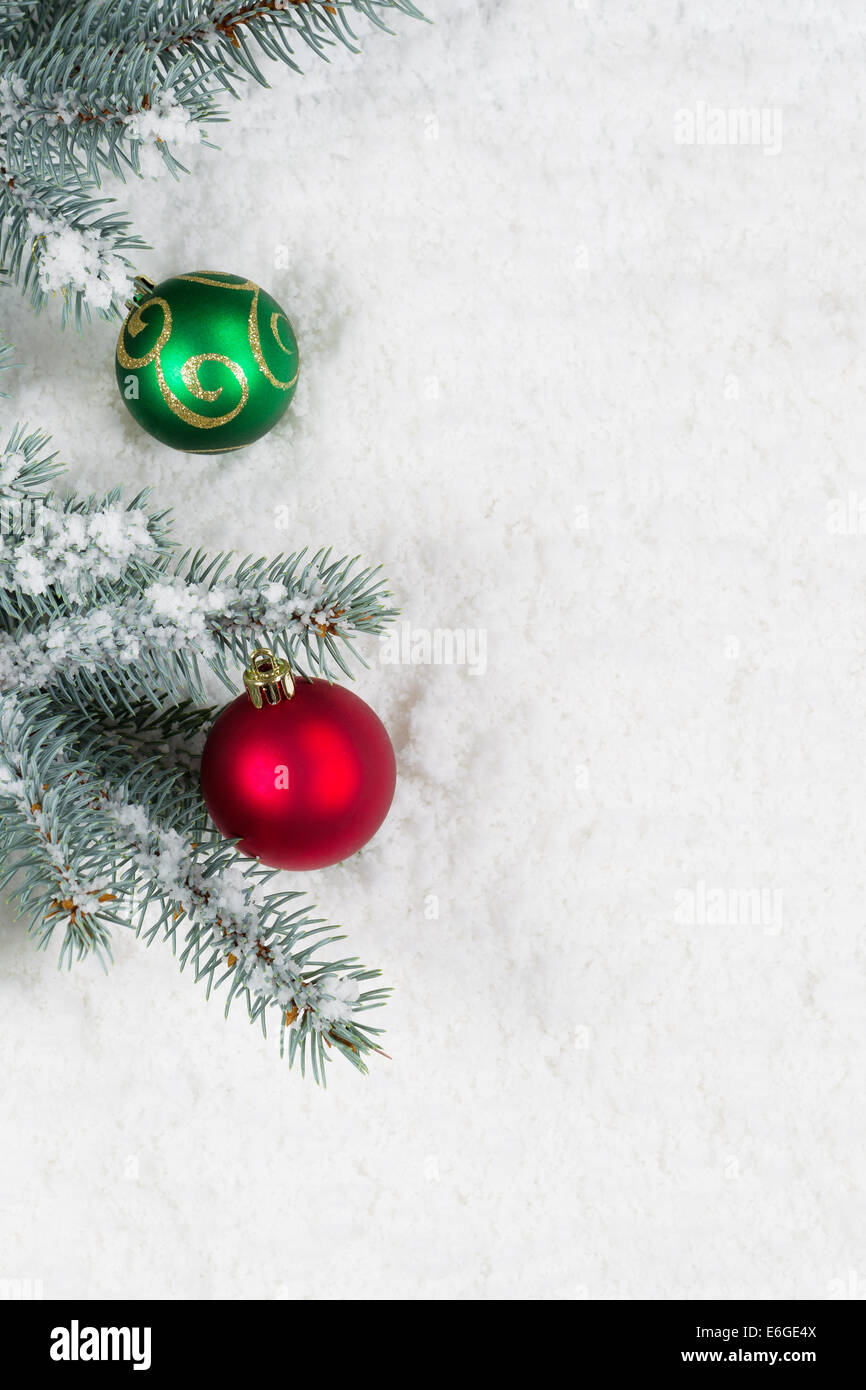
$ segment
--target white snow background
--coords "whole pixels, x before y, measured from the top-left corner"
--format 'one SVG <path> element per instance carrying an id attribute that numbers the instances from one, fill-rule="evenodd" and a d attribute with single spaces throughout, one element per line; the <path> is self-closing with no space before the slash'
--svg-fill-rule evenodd
<path id="1" fill-rule="evenodd" d="M 766 4 L 430 1 L 434 27 L 398 20 L 396 38 L 365 30 L 363 56 L 272 71 L 272 91 L 252 90 L 215 134 L 223 152 L 183 149 L 194 173 L 176 184 L 165 174 L 118 191 L 153 250 L 141 258 L 152 278 L 205 267 L 250 275 L 286 306 L 302 347 L 300 387 L 284 423 L 251 449 L 217 459 L 179 455 L 151 441 L 128 418 L 113 380 L 114 325 L 94 324 L 80 337 L 6 293 L 4 322 L 20 363 L 2 414 L 50 429 L 79 491 L 152 485 L 186 543 L 262 554 L 320 542 L 383 563 L 411 627 L 484 630 L 488 667 L 381 664 L 375 639 L 354 688 L 385 718 L 397 748 L 400 782 L 390 819 L 361 857 L 300 880 L 395 993 L 379 1016 L 391 1061 L 373 1058 L 368 1080 L 337 1059 L 324 1092 L 280 1063 L 277 1045 L 178 972 L 168 949 L 115 933 L 116 964 L 108 978 L 94 961 L 61 976 L 4 911 L 0 936 L 2 1035 L 0 1278 L 34 1281 L 45 1297 L 423 1298 L 828 1297 L 866 1294 L 863 1193 L 866 936 L 863 771 L 866 737 L 866 472 L 863 419 L 866 378 L 866 52 L 861 5 L 768 0 Z M 782 112 L 782 148 L 678 142 L 677 113 L 700 105 Z"/>

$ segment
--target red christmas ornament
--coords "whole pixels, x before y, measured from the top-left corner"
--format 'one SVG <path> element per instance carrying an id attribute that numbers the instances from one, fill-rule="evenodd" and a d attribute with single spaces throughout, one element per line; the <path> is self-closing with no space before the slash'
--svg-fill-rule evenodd
<path id="1" fill-rule="evenodd" d="M 243 678 L 248 692 L 230 703 L 217 718 L 206 740 L 201 763 L 201 788 L 212 820 L 225 836 L 240 839 L 240 849 L 269 867 L 298 870 L 323 868 L 348 857 L 369 841 L 386 818 L 397 782 L 395 756 L 387 731 L 375 713 L 353 692 L 320 679 L 292 678 L 288 664 L 265 649 L 257 649 Z"/>

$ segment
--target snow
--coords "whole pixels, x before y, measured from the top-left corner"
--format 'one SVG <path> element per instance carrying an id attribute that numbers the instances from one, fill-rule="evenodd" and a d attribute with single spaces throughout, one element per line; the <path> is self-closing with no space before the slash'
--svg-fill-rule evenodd
<path id="1" fill-rule="evenodd" d="M 22 451 L 10 449 L 0 454 L 0 484 L 7 487 L 16 480 L 27 462 L 26 456 Z"/>
<path id="2" fill-rule="evenodd" d="M 155 557 L 155 545 L 148 528 L 147 514 L 137 509 L 128 510 L 123 504 L 106 503 L 99 509 L 88 513 L 64 513 L 56 504 L 39 506 L 36 516 L 37 524 L 26 535 L 0 534 L 0 575 L 4 588 L 16 588 L 29 595 L 42 595 L 53 585 L 59 586 L 74 599 L 80 593 L 86 593 L 94 581 L 117 579 L 133 560 L 148 561 Z M 13 481 L 21 469 L 17 466 L 10 476 L 0 481 Z"/>
<path id="3" fill-rule="evenodd" d="M 73 294 L 78 291 L 85 291 L 91 308 L 97 311 L 108 309 L 114 299 L 122 304 L 132 292 L 131 278 L 125 261 L 110 249 L 107 236 L 94 228 L 78 228 L 70 226 L 58 218 L 32 210 L 27 219 L 30 236 L 41 243 L 37 274 L 40 288 L 48 294 Z"/>
<path id="4" fill-rule="evenodd" d="M 513 0 L 453 0 L 429 7 L 437 22 L 364 35 L 364 57 L 304 58 L 306 77 L 275 70 L 270 91 L 251 89 L 218 136 L 225 151 L 185 150 L 192 177 L 141 181 L 120 192 L 153 249 L 141 266 L 153 278 L 206 267 L 248 274 L 284 304 L 301 344 L 299 388 L 283 423 L 251 449 L 214 459 L 174 454 L 139 432 L 115 391 L 112 326 L 96 322 L 79 338 L 16 300 L 3 308 L 18 362 L 6 414 L 49 428 L 81 491 L 152 485 L 184 544 L 262 555 L 309 544 L 383 563 L 410 633 L 485 632 L 485 664 L 386 659 L 372 638 L 355 688 L 387 722 L 401 776 L 392 815 L 365 853 L 342 866 L 278 882 L 310 889 L 324 919 L 343 924 L 346 951 L 381 969 L 395 996 L 374 1020 L 388 1029 L 367 1080 L 336 1060 L 325 1093 L 281 1065 L 275 1046 L 178 972 L 169 950 L 115 934 L 111 976 L 94 961 L 61 974 L 3 917 L 4 1269 L 55 1297 L 333 1298 L 335 1266 L 363 1268 L 365 1294 L 382 1298 L 832 1297 L 866 1285 L 860 1229 L 866 1017 L 866 860 L 860 843 L 866 541 L 862 440 L 866 129 L 862 119 L 859 11 L 779 0 L 761 6 L 553 0 L 541 13 Z M 762 126 L 781 146 L 680 138 L 700 107 L 783 113 Z M 225 1197 L 227 1172 L 269 1196 L 267 1223 Z"/>
<path id="5" fill-rule="evenodd" d="M 133 112 L 124 123 L 131 138 L 140 142 L 138 152 L 140 169 L 143 176 L 153 178 L 158 176 L 165 170 L 160 146 L 167 145 L 175 156 L 183 160 L 188 152 L 186 148 L 201 143 L 204 131 L 192 121 L 188 112 L 177 98 L 172 89 L 156 94 L 149 109 Z"/>

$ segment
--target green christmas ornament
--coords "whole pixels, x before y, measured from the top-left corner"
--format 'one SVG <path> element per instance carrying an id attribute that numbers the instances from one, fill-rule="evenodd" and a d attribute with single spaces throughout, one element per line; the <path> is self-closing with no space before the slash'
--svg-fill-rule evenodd
<path id="1" fill-rule="evenodd" d="M 284 413 L 294 393 L 299 367 L 297 340 L 287 316 L 273 298 L 251 281 L 221 272 L 202 271 L 175 276 L 155 285 L 143 277 L 136 278 L 136 296 L 119 334 L 116 353 L 116 380 L 127 408 L 142 428 L 162 443 L 187 452 L 212 454 L 245 447 L 269 431 Z"/>

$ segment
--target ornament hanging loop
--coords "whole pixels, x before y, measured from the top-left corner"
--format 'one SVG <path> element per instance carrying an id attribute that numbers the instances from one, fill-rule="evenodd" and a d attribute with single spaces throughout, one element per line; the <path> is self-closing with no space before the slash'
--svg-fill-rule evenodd
<path id="1" fill-rule="evenodd" d="M 249 666 L 244 672 L 244 685 L 254 708 L 261 708 L 264 702 L 275 706 L 282 699 L 290 700 L 294 692 L 294 682 L 288 662 L 278 657 L 268 648 L 258 648 L 251 653 Z"/>
<path id="2" fill-rule="evenodd" d="M 125 306 L 129 311 L 141 304 L 152 295 L 156 287 L 155 283 L 148 277 L 143 275 L 137 275 L 133 281 L 133 298 L 125 300 Z"/>

